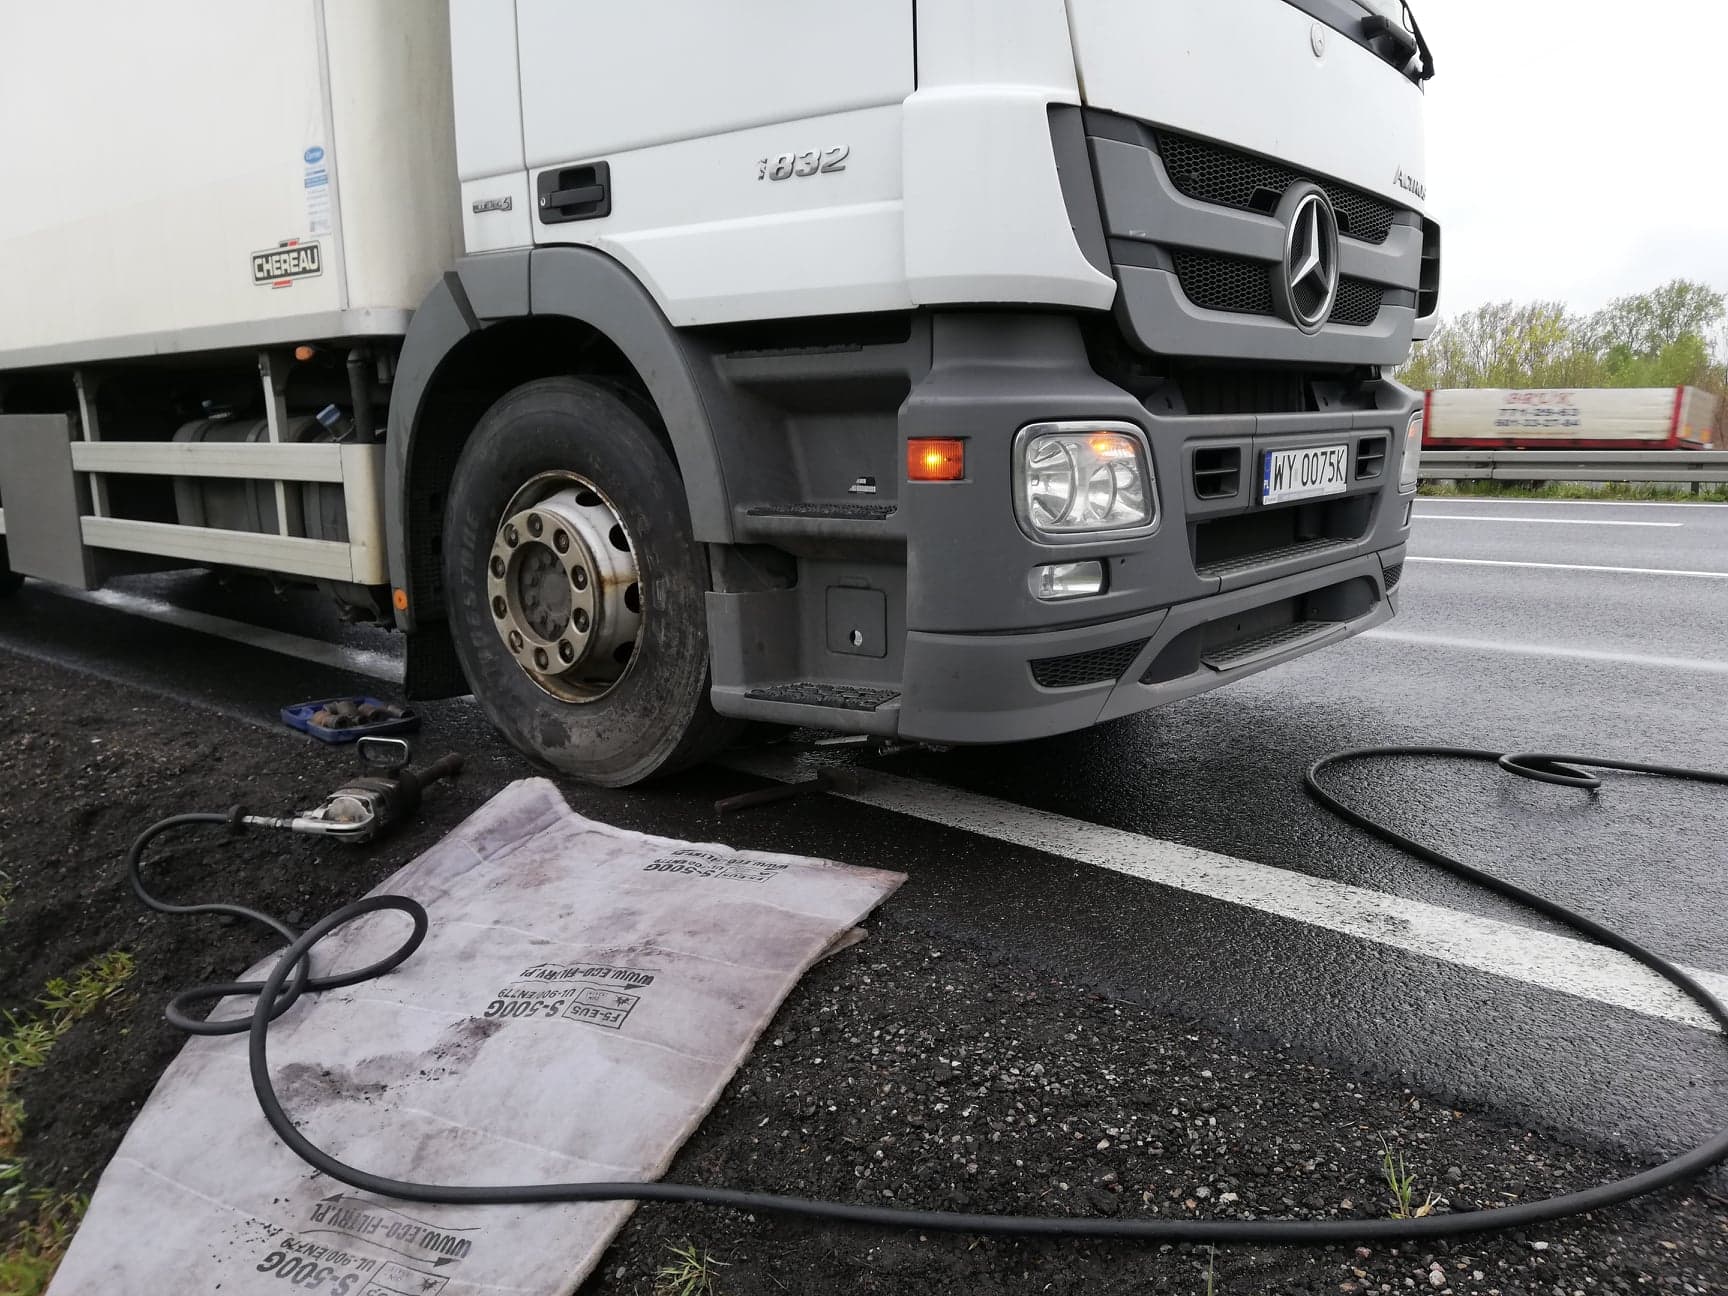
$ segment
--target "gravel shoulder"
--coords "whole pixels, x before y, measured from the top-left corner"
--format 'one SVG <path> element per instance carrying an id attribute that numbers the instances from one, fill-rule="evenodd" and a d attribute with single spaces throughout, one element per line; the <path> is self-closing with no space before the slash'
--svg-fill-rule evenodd
<path id="1" fill-rule="evenodd" d="M 1435 1195 L 1437 1210 L 1473 1209 L 1581 1188 L 1638 1168 L 1407 1090 L 1363 1056 L 1351 1070 L 1321 1068 L 1293 1053 L 1263 1050 L 1000 960 L 904 921 L 891 901 L 872 922 L 869 939 L 812 970 L 675 1165 L 669 1177 L 873 1203 L 1093 1216 L 1376 1218 L 1390 1209 L 1381 1160 L 1389 1147 L 1414 1174 L 1417 1204 Z M 87 1192 L 180 1041 L 161 1019 L 161 1005 L 178 986 L 233 974 L 266 952 L 270 942 L 246 925 L 167 921 L 140 911 L 125 884 L 121 853 L 140 826 L 172 810 L 243 804 L 263 814 L 311 804 L 350 771 L 351 756 L 27 659 L 0 655 L 0 865 L 13 897 L 0 922 L 0 1012 L 26 1009 L 48 979 L 109 948 L 129 949 L 138 969 L 125 995 L 73 1029 L 23 1085 L 25 1158 L 33 1186 Z M 1699 1184 L 1564 1226 L 1445 1245 L 1311 1251 L 1134 1247 L 832 1229 L 686 1206 L 640 1209 L 584 1292 L 651 1294 L 672 1246 L 692 1243 L 718 1260 L 716 1294 L 845 1290 L 889 1292 L 1146 1292 L 1437 1293 L 1728 1292 L 1728 1204 Z M 194 843 L 165 859 L 157 874 L 166 893 L 187 899 L 238 896 L 302 923 L 363 892 L 440 836 L 521 767 L 494 760 L 430 795 L 421 821 L 370 852 L 271 833 Z"/>

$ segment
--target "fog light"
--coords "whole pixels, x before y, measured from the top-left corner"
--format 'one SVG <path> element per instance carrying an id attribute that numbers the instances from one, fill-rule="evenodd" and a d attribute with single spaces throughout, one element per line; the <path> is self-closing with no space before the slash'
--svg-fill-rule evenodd
<path id="1" fill-rule="evenodd" d="M 1100 594 L 1103 590 L 1105 582 L 1102 560 L 1046 565 L 1034 568 L 1030 574 L 1030 586 L 1035 597 L 1041 600 L 1051 601 Z"/>

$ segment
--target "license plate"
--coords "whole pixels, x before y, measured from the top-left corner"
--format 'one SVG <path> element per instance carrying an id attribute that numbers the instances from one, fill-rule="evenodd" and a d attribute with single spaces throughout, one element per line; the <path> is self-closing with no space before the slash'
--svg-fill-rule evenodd
<path id="1" fill-rule="evenodd" d="M 1267 505 L 1344 493 L 1348 483 L 1348 445 L 1336 445 L 1266 452 L 1263 463 L 1262 488 L 1262 503 Z"/>

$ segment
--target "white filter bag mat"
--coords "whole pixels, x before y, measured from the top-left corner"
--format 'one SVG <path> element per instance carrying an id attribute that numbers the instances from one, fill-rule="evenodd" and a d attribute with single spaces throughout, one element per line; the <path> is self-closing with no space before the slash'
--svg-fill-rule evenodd
<path id="1" fill-rule="evenodd" d="M 639 835 L 573 813 L 550 782 L 535 779 L 509 785 L 450 835 L 377 888 L 417 899 L 431 914 L 426 943 L 399 969 L 371 983 L 307 996 L 271 1028 L 270 1067 L 286 1109 L 315 1143 L 350 1165 L 397 1178 L 454 1185 L 657 1179 L 711 1106 L 799 977 L 904 880 L 901 874 Z M 426 1206 L 364 1195 L 316 1173 L 277 1141 L 253 1101 L 245 1035 L 191 1038 L 164 1074 L 100 1180 L 86 1217 L 51 1288 L 52 1296 L 108 1296 L 123 1292 L 409 1296 L 574 1292 L 634 1208 L 631 1202 L 485 1207 Z M 336 932 L 315 951 L 315 971 L 333 972 L 377 959 L 406 934 L 402 914 L 380 914 Z M 251 1011 L 232 1000 L 221 1015 Z"/>

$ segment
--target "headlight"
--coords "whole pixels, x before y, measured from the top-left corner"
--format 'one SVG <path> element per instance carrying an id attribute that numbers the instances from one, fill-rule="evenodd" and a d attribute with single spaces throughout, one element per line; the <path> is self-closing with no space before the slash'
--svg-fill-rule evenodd
<path id="1" fill-rule="evenodd" d="M 1411 415 L 1406 431 L 1401 459 L 1398 486 L 1400 493 L 1413 493 L 1417 488 L 1419 475 L 1421 448 L 1424 431 L 1424 413 L 1419 410 Z"/>
<path id="2" fill-rule="evenodd" d="M 1156 485 L 1143 432 L 1130 423 L 1075 422 L 1031 424 L 1018 437 L 1017 507 L 1024 524 L 1033 531 L 1053 536 L 1147 528 L 1157 519 Z"/>

